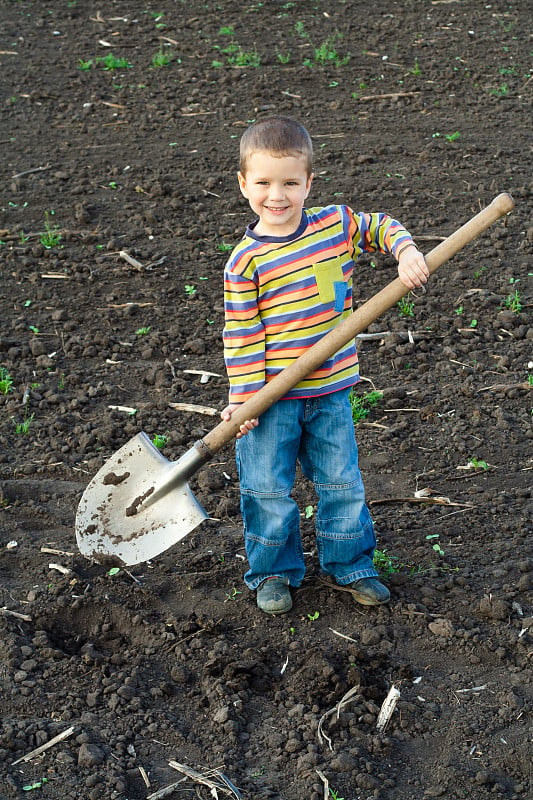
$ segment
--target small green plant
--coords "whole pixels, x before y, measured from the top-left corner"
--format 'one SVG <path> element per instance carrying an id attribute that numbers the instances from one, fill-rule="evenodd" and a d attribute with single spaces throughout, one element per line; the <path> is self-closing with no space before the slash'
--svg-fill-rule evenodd
<path id="1" fill-rule="evenodd" d="M 352 419 L 355 426 L 369 415 L 371 409 L 378 405 L 383 396 L 382 392 L 374 390 L 361 396 L 352 391 L 350 395 L 350 402 L 352 414 Z"/>
<path id="2" fill-rule="evenodd" d="M 294 29 L 296 33 L 300 38 L 304 39 L 308 39 L 309 37 L 305 29 L 304 23 L 298 20 L 295 24 Z"/>
<path id="3" fill-rule="evenodd" d="M 226 593 L 226 598 L 225 602 L 236 600 L 238 596 L 242 594 L 242 591 L 239 590 L 234 586 L 231 591 L 232 592 Z"/>
<path id="4" fill-rule="evenodd" d="M 159 51 L 152 56 L 151 65 L 155 68 L 161 68 L 167 66 L 172 62 L 173 58 L 173 54 L 169 51 L 165 51 L 161 48 Z"/>
<path id="5" fill-rule="evenodd" d="M 106 57 L 96 59 L 98 62 L 102 64 L 103 69 L 107 71 L 112 71 L 118 69 L 132 68 L 133 65 L 126 58 L 122 57 L 117 57 L 110 53 L 105 56 Z"/>
<path id="6" fill-rule="evenodd" d="M 497 97 L 502 97 L 507 95 L 509 90 L 507 83 L 503 83 L 498 87 L 494 88 L 490 90 L 490 94 L 491 94 Z"/>
<path id="7" fill-rule="evenodd" d="M 307 619 L 308 617 L 309 621 L 315 621 L 319 619 L 320 613 L 319 611 L 316 611 L 310 614 L 307 614 Z"/>
<path id="8" fill-rule="evenodd" d="M 152 442 L 157 449 L 162 450 L 167 443 L 169 438 L 167 434 L 155 434 L 152 439 Z"/>
<path id="9" fill-rule="evenodd" d="M 291 53 L 289 52 L 285 54 L 278 50 L 277 49 L 276 56 L 278 60 L 281 64 L 285 65 L 289 63 L 291 58 Z"/>
<path id="10" fill-rule="evenodd" d="M 186 284 L 184 288 L 185 292 L 185 294 L 189 297 L 193 297 L 195 296 L 197 292 L 197 288 L 193 285 Z"/>
<path id="11" fill-rule="evenodd" d="M 477 328 L 478 322 L 478 320 L 474 318 L 470 321 L 469 327 L 473 329 Z"/>
<path id="12" fill-rule="evenodd" d="M 377 570 L 382 574 L 389 575 L 400 571 L 399 559 L 395 556 L 392 556 L 388 554 L 387 550 L 382 550 L 376 549 L 374 552 L 373 563 Z"/>
<path id="13" fill-rule="evenodd" d="M 350 53 L 340 55 L 337 50 L 337 44 L 342 37 L 339 33 L 329 35 L 319 46 L 314 48 L 314 64 L 324 66 L 333 65 L 337 67 L 342 66 L 348 63 L 351 57 Z M 306 60 L 306 66 L 313 66 L 313 62 Z"/>
<path id="14" fill-rule="evenodd" d="M 54 214 L 53 211 L 45 213 L 45 231 L 40 234 L 40 243 L 47 249 L 51 249 L 58 246 L 61 242 L 62 238 L 60 231 L 59 226 L 50 224 L 50 216 Z"/>
<path id="15" fill-rule="evenodd" d="M 410 293 L 408 295 L 400 299 L 397 304 L 399 311 L 399 317 L 414 317 L 414 301 L 410 300 Z"/>
<path id="16" fill-rule="evenodd" d="M 120 570 L 120 568 L 118 567 L 113 567 L 108 570 L 107 575 L 111 577 L 115 576 L 115 575 L 119 574 Z"/>
<path id="17" fill-rule="evenodd" d="M 419 63 L 415 60 L 414 66 L 409 70 L 409 73 L 415 76 L 420 76 L 421 74 L 421 69 Z"/>
<path id="18" fill-rule="evenodd" d="M 28 235 L 26 235 L 24 231 L 21 231 L 19 235 L 19 240 L 20 244 L 25 244 L 27 243 L 29 239 Z"/>
<path id="19" fill-rule="evenodd" d="M 48 782 L 48 778 L 42 778 L 42 779 L 34 782 L 30 784 L 27 784 L 22 787 L 22 791 L 26 792 L 41 788 Z"/>
<path id="20" fill-rule="evenodd" d="M 460 136 L 461 135 L 459 131 L 455 131 L 455 132 L 446 135 L 445 138 L 446 138 L 448 142 L 453 142 L 457 140 Z"/>
<path id="21" fill-rule="evenodd" d="M 86 60 L 79 59 L 78 62 L 78 69 L 82 71 L 88 71 L 92 68 L 93 64 L 94 63 L 92 59 Z"/>
<path id="22" fill-rule="evenodd" d="M 329 787 L 329 792 L 331 796 L 331 800 L 344 800 L 344 798 L 339 795 L 336 791 L 330 788 Z"/>
<path id="23" fill-rule="evenodd" d="M 307 505 L 305 508 L 304 513 L 305 519 L 309 519 L 313 517 L 314 512 L 314 508 L 313 505 Z"/>
<path id="24" fill-rule="evenodd" d="M 458 315 L 462 315 L 464 310 L 463 306 L 462 305 L 455 309 L 455 313 Z"/>
<path id="25" fill-rule="evenodd" d="M 475 270 L 473 274 L 475 279 L 478 280 L 481 276 L 486 270 L 487 268 L 484 266 L 476 270 Z"/>
<path id="26" fill-rule="evenodd" d="M 150 331 L 151 330 L 151 326 L 144 326 L 146 327 L 141 327 L 136 330 L 135 333 L 136 335 L 141 336 L 147 335 Z"/>
<path id="27" fill-rule="evenodd" d="M 504 301 L 504 306 L 511 311 L 516 314 L 520 313 L 522 309 L 521 295 L 517 288 L 514 293 L 510 293 Z"/>
<path id="28" fill-rule="evenodd" d="M 487 462 L 483 459 L 479 459 L 476 457 L 472 457 L 469 461 L 467 466 L 471 468 L 477 469 L 488 470 L 489 466 Z"/>
<path id="29" fill-rule="evenodd" d="M 29 416 L 25 416 L 24 420 L 18 423 L 12 416 L 11 419 L 15 427 L 15 433 L 18 435 L 24 435 L 28 434 L 29 430 L 34 418 L 34 412 Z"/>
<path id="30" fill-rule="evenodd" d="M 432 549 L 436 552 L 441 556 L 442 556 L 446 555 L 440 544 L 437 542 L 432 545 Z M 439 534 L 433 534 L 426 536 L 426 540 L 438 539 L 439 538 Z"/>
<path id="31" fill-rule="evenodd" d="M 12 377 L 7 369 L 3 367 L 0 367 L 0 394 L 6 395 L 13 390 L 13 381 Z"/>
<path id="32" fill-rule="evenodd" d="M 233 249 L 233 245 L 228 243 L 222 242 L 217 244 L 217 249 L 219 252 L 224 254 L 229 252 Z"/>

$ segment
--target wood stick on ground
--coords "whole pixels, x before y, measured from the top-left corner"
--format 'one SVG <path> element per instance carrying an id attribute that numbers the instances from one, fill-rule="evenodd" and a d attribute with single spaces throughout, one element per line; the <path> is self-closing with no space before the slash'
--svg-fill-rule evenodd
<path id="1" fill-rule="evenodd" d="M 433 504 L 467 508 L 473 508 L 476 506 L 471 503 L 461 503 L 450 501 L 449 498 L 441 497 L 395 497 L 393 498 L 382 498 L 370 501 L 369 500 L 369 505 L 393 503 Z"/>
<path id="2" fill-rule="evenodd" d="M 330 796 L 329 789 L 329 782 L 327 778 L 320 770 L 316 769 L 316 772 L 319 777 L 323 783 L 324 791 L 323 800 L 329 800 Z"/>
<path id="3" fill-rule="evenodd" d="M 209 770 L 207 774 L 219 777 L 223 784 L 211 780 L 205 775 L 200 773 L 188 766 L 171 760 L 168 765 L 181 772 L 192 780 L 205 785 L 216 792 L 218 789 L 225 794 L 240 798 L 241 794 L 226 778 L 222 778 L 218 769 Z M 218 797 L 215 793 L 213 796 Z"/>
<path id="4" fill-rule="evenodd" d="M 144 265 L 131 256 L 130 256 L 128 252 L 124 250 L 119 251 L 119 256 L 128 263 L 139 271 L 144 270 Z"/>
<path id="5" fill-rule="evenodd" d="M 161 800 L 174 792 L 187 778 L 183 778 L 178 781 L 168 785 L 147 796 L 146 800 Z"/>
<path id="6" fill-rule="evenodd" d="M 217 409 L 211 407 L 207 407 L 199 405 L 184 403 L 168 403 L 169 407 L 179 411 L 184 411 L 188 412 L 197 413 L 210 416 L 215 416 L 219 413 Z"/>
<path id="7" fill-rule="evenodd" d="M 381 707 L 378 717 L 376 725 L 378 731 L 384 731 L 393 713 L 400 696 L 400 691 L 393 685 L 392 685 Z"/>
<path id="8" fill-rule="evenodd" d="M 48 554 L 55 555 L 74 556 L 74 552 L 60 550 L 43 546 L 40 548 L 40 552 Z M 58 462 L 61 463 L 63 462 Z"/>
<path id="9" fill-rule="evenodd" d="M 13 766 L 19 763 L 28 761 L 39 755 L 58 743 L 72 735 L 76 727 L 72 726 L 51 739 L 43 745 L 35 749 L 13 762 L 12 763 Z"/>
<path id="10" fill-rule="evenodd" d="M 12 180 L 31 174 L 47 170 L 52 166 L 48 163 L 47 165 L 41 166 L 23 171 L 12 176 L 11 178 Z"/>
<path id="11" fill-rule="evenodd" d="M 361 102 L 376 100 L 394 98 L 400 97 L 415 96 L 421 93 L 418 91 L 412 91 L 408 92 L 398 92 L 386 93 L 378 95 L 362 96 L 356 99 Z"/>
<path id="12" fill-rule="evenodd" d="M 26 621 L 31 622 L 32 618 L 30 616 L 26 615 L 16 612 L 10 610 L 3 606 L 0 610 L 4 615 L 9 616 Z"/>
<path id="13" fill-rule="evenodd" d="M 323 739 L 327 741 L 330 750 L 333 750 L 331 739 L 323 732 L 323 724 L 328 717 L 336 713 L 337 719 L 338 719 L 343 708 L 353 699 L 354 695 L 358 694 L 360 689 L 359 683 L 346 692 L 337 705 L 325 712 L 320 719 L 318 724 L 317 733 L 319 741 L 322 744 Z"/>
<path id="14" fill-rule="evenodd" d="M 496 384 L 486 387 L 479 389 L 478 392 L 493 391 L 504 391 L 510 389 L 533 389 L 533 384 L 526 382 L 521 383 L 513 384 Z"/>

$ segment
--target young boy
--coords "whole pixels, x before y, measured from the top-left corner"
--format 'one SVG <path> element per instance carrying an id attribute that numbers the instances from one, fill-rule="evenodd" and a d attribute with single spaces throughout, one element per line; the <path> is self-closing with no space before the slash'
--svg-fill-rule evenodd
<path id="1" fill-rule="evenodd" d="M 344 205 L 305 209 L 304 204 L 313 182 L 311 137 L 302 125 L 289 117 L 278 117 L 257 121 L 241 138 L 239 188 L 257 216 L 229 258 L 225 272 L 225 306 L 224 353 L 230 385 L 229 404 L 220 415 L 229 421 L 233 410 L 352 312 L 352 282 L 356 259 L 363 252 L 385 252 L 397 258 L 399 278 L 410 290 L 425 283 L 429 274 L 425 260 L 402 225 L 385 214 L 355 212 Z M 236 449 L 246 550 L 249 566 L 244 578 L 248 588 L 256 590 L 258 607 L 268 614 L 282 614 L 292 607 L 290 587 L 300 587 L 305 571 L 297 505 L 291 497 L 297 461 L 317 492 L 316 539 L 321 570 L 341 585 L 351 587 L 356 601 L 366 606 L 387 603 L 390 591 L 378 580 L 373 558 L 376 540 L 365 498 L 349 401 L 350 389 L 359 380 L 357 351 L 353 340 L 295 387 L 257 420 L 248 420 L 237 435 Z"/>

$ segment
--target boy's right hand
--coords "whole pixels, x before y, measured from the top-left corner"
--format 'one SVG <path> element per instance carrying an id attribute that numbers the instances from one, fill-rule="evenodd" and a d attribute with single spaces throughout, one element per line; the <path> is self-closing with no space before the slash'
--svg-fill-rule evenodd
<path id="1" fill-rule="evenodd" d="M 258 419 L 250 419 L 252 420 L 247 420 L 241 425 L 238 433 L 236 434 L 236 438 L 239 439 L 250 431 L 255 427 L 257 427 L 259 423 Z M 230 421 L 232 414 L 239 406 L 239 404 L 230 404 L 222 410 L 220 415 L 223 421 Z"/>

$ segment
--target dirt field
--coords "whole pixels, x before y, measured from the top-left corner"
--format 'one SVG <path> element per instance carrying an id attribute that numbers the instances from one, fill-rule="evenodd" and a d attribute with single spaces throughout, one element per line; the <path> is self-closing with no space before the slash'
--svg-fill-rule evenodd
<path id="1" fill-rule="evenodd" d="M 531 21 L 527 3 L 445 0 L 302 2 L 122 2 L 1 0 L 0 401 L 0 796 L 87 800 L 208 797 L 289 800 L 532 800 L 533 621 L 532 482 L 532 277 Z M 503 191 L 513 195 L 517 207 L 437 272 L 427 289 L 373 323 L 359 344 L 362 374 L 358 397 L 377 389 L 384 395 L 357 427 L 361 466 L 379 539 L 380 565 L 392 594 L 391 606 L 366 609 L 320 579 L 314 541 L 314 494 L 303 478 L 296 485 L 309 572 L 290 613 L 275 619 L 261 614 L 242 580 L 244 568 L 238 485 L 230 444 L 190 482 L 211 519 L 152 561 L 116 572 L 86 559 L 77 550 L 73 520 L 85 486 L 112 454 L 139 432 L 166 438 L 163 454 L 173 461 L 216 425 L 227 394 L 222 351 L 222 271 L 228 252 L 252 217 L 236 183 L 238 140 L 248 122 L 273 112 L 294 115 L 308 126 L 316 148 L 316 175 L 309 206 L 342 201 L 361 211 L 387 211 L 405 224 L 426 253 Z M 396 277 L 392 260 L 365 257 L 354 283 L 358 305 Z M 377 729 L 378 713 L 392 686 L 401 694 L 385 730 Z M 216 782 L 214 789 L 168 765 L 173 760 Z M 26 761 L 29 752 L 69 730 L 70 735 Z M 177 402 L 210 407 L 215 415 L 177 409 Z M 194 370 L 215 373 L 206 383 Z"/>

